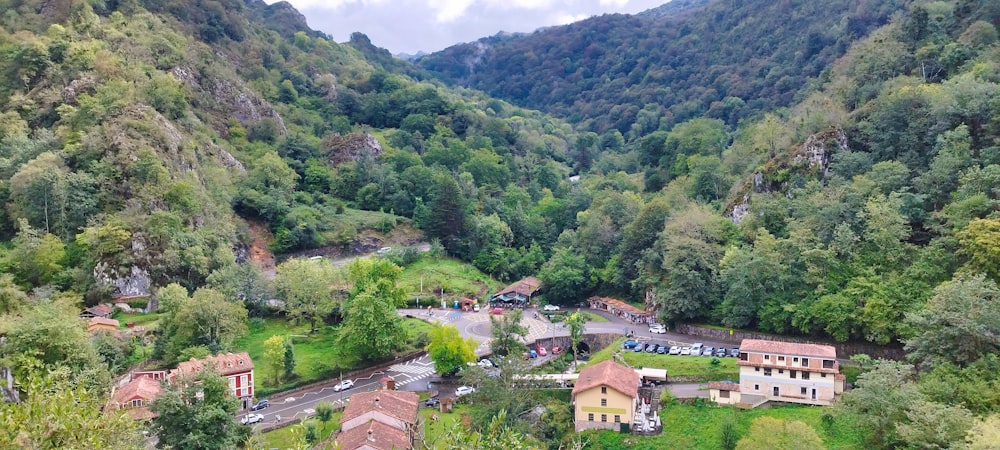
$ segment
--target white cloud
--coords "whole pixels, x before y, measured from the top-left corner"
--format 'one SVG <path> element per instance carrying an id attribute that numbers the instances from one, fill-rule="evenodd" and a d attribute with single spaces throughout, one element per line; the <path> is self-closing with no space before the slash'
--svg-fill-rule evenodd
<path id="1" fill-rule="evenodd" d="M 591 15 L 583 14 L 577 14 L 575 15 L 567 13 L 557 13 L 554 17 L 553 25 L 564 25 L 572 23 L 586 19 L 592 16 Z"/>
<path id="2" fill-rule="evenodd" d="M 443 23 L 451 22 L 463 16 L 468 8 L 476 1 L 474 0 L 428 0 L 427 3 L 430 8 L 435 11 L 435 18 L 438 22 Z"/>
<path id="3" fill-rule="evenodd" d="M 599 0 L 599 4 L 602 6 L 610 6 L 614 7 L 619 8 L 623 7 L 629 3 L 629 0 Z"/>

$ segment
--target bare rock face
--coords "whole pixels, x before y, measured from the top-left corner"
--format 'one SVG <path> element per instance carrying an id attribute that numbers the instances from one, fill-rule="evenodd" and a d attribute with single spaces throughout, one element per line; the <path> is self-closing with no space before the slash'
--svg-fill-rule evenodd
<path id="1" fill-rule="evenodd" d="M 113 297 L 126 296 L 146 296 L 150 295 L 151 278 L 146 270 L 137 266 L 132 266 L 127 274 L 120 274 L 105 262 L 99 262 L 94 269 L 94 277 L 98 285 L 104 287 L 111 288 Z"/>
<path id="2" fill-rule="evenodd" d="M 195 91 L 199 91 L 209 97 L 203 100 L 208 103 L 206 106 L 219 112 L 227 117 L 235 118 L 245 127 L 267 118 L 273 119 L 278 126 L 280 135 L 285 135 L 287 130 L 282 118 L 274 109 L 267 100 L 258 95 L 241 81 L 221 78 L 202 78 L 193 70 L 181 67 L 177 67 L 170 72 L 179 80 L 188 85 Z M 221 128 L 223 124 L 212 124 Z"/>
<path id="3" fill-rule="evenodd" d="M 732 210 L 729 214 L 729 218 L 734 224 L 739 225 L 743 219 L 749 212 L 749 202 L 750 194 L 744 194 L 743 201 L 735 205 Z"/>
<path id="4" fill-rule="evenodd" d="M 828 174 L 830 158 L 833 153 L 839 151 L 843 152 L 849 150 L 848 145 L 848 140 L 845 132 L 841 129 L 837 128 L 826 132 L 814 134 L 809 137 L 792 159 L 792 166 L 806 166 L 812 169 L 817 169 L 824 179 Z"/>
<path id="5" fill-rule="evenodd" d="M 323 146 L 328 152 L 331 165 L 336 166 L 349 161 L 357 161 L 364 158 L 374 158 L 381 154 L 383 150 L 380 144 L 376 138 L 369 134 L 352 133 L 344 135 L 331 135 L 324 140 Z"/>

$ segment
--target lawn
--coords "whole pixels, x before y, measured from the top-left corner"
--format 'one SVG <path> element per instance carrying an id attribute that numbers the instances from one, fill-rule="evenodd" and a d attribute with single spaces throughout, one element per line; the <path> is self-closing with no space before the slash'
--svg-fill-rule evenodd
<path id="1" fill-rule="evenodd" d="M 478 297 L 485 303 L 489 294 L 498 291 L 502 285 L 477 269 L 470 264 L 449 258 L 434 258 L 425 256 L 419 260 L 405 267 L 398 284 L 407 294 L 409 300 L 420 296 L 425 302 L 430 298 L 440 299 L 439 288 L 444 286 L 444 295 L 449 304 L 455 300 L 465 297 Z"/>
<path id="2" fill-rule="evenodd" d="M 601 315 L 585 311 L 580 311 L 580 314 L 584 316 L 588 322 L 609 322 L 609 319 Z"/>
<path id="3" fill-rule="evenodd" d="M 308 324 L 294 325 L 284 319 L 268 318 L 263 321 L 263 325 L 251 323 L 248 335 L 236 341 L 234 348 L 248 352 L 257 365 L 255 388 L 258 397 L 262 397 L 308 383 L 336 376 L 340 373 L 358 368 L 359 359 L 353 355 L 342 352 L 336 342 L 339 328 L 332 326 L 321 326 L 315 334 L 308 334 Z M 274 335 L 290 336 L 294 345 L 296 364 L 294 372 L 298 377 L 294 380 L 284 380 L 279 386 L 271 383 L 272 374 L 263 361 L 264 341 Z M 431 325 L 417 319 L 403 319 L 403 327 L 408 331 L 408 343 L 402 351 L 412 351 L 415 347 L 415 340 L 419 333 L 429 329 Z"/>
<path id="4" fill-rule="evenodd" d="M 584 434 L 589 440 L 590 444 L 588 448 L 615 449 L 662 449 L 666 448 L 701 449 L 719 449 L 719 435 L 723 421 L 731 415 L 735 418 L 737 431 L 741 436 L 747 433 L 753 419 L 764 416 L 790 421 L 801 421 L 812 427 L 821 438 L 828 449 L 846 450 L 863 448 L 858 434 L 848 425 L 834 420 L 829 427 L 825 426 L 823 416 L 831 410 L 829 408 L 806 406 L 778 406 L 748 410 L 740 410 L 735 408 L 705 404 L 697 406 L 675 404 L 660 411 L 664 432 L 660 436 L 646 437 L 623 435 L 613 432 L 589 432 Z M 629 439 L 628 445 L 623 441 Z"/>
<path id="5" fill-rule="evenodd" d="M 262 447 L 270 449 L 298 449 L 298 442 L 304 434 L 304 427 L 298 424 L 290 426 L 283 427 L 261 434 Z M 342 411 L 338 411 L 333 414 L 332 418 L 325 426 L 320 422 L 317 423 L 320 434 L 319 440 L 320 442 L 326 439 L 338 428 Z"/>
<path id="6" fill-rule="evenodd" d="M 636 367 L 662 368 L 667 369 L 668 377 L 702 377 L 706 381 L 723 380 L 727 379 L 737 380 L 739 376 L 736 358 L 716 358 L 708 357 L 652 354 L 645 352 L 638 353 L 631 351 L 623 351 L 622 355 L 626 362 Z M 621 349 L 621 345 L 626 339 L 620 338 L 607 347 L 593 354 L 587 365 L 595 364 L 610 359 L 615 352 Z M 718 359 L 720 365 L 712 367 L 712 359 Z"/>
<path id="7" fill-rule="evenodd" d="M 148 330 L 152 330 L 156 328 L 158 321 L 163 314 L 161 313 L 151 313 L 147 314 L 143 313 L 128 313 L 128 314 L 118 311 L 113 316 L 114 319 L 119 321 L 123 327 L 128 323 L 134 323 L 139 326 L 145 326 Z"/>
<path id="8" fill-rule="evenodd" d="M 468 411 L 468 406 L 462 405 L 455 405 L 452 411 L 448 413 L 441 413 L 438 408 L 431 408 L 425 407 L 421 405 L 419 412 L 419 416 L 424 423 L 425 437 L 425 444 L 432 444 L 430 445 L 425 445 L 425 448 L 436 448 L 433 444 L 453 426 L 460 422 L 462 414 Z M 438 418 L 437 422 L 430 419 L 435 414 Z"/>

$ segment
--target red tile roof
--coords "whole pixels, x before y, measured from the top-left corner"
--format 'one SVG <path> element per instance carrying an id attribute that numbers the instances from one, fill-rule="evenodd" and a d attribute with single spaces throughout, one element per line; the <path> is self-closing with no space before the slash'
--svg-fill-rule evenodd
<path id="1" fill-rule="evenodd" d="M 348 404 L 341 418 L 341 424 L 363 415 L 369 412 L 377 410 L 387 415 L 411 424 L 416 423 L 419 399 L 416 393 L 405 391 L 394 391 L 381 390 L 375 391 L 358 393 L 351 396 Z"/>
<path id="2" fill-rule="evenodd" d="M 646 311 L 624 302 L 616 299 L 604 297 L 591 297 L 589 301 L 603 302 L 617 309 L 622 310 L 635 315 L 652 315 L 652 312 Z"/>
<path id="3" fill-rule="evenodd" d="M 406 450 L 411 448 L 409 439 L 404 431 L 373 420 L 365 424 L 340 433 L 336 440 L 343 450 L 354 450 L 364 448 L 382 450 Z"/>
<path id="4" fill-rule="evenodd" d="M 744 339 L 740 346 L 740 352 L 768 353 L 837 359 L 835 347 L 827 345 L 800 343 L 777 341 L 750 339 Z"/>
<path id="5" fill-rule="evenodd" d="M 84 313 L 89 313 L 94 316 L 106 317 L 111 315 L 113 311 L 112 307 L 108 305 L 104 304 L 99 304 L 92 307 L 84 309 Z"/>
<path id="6" fill-rule="evenodd" d="M 598 386 L 605 385 L 621 393 L 633 398 L 637 395 L 640 382 L 640 377 L 634 370 L 618 364 L 611 360 L 608 360 L 585 368 L 580 373 L 572 393 L 574 395 Z"/>
<path id="7" fill-rule="evenodd" d="M 533 295 L 541 286 L 541 282 L 537 279 L 533 277 L 527 277 L 517 282 L 512 284 L 493 295 L 495 296 L 510 293 L 514 293 L 527 296 Z"/>
<path id="8" fill-rule="evenodd" d="M 97 325 L 108 325 L 117 328 L 121 325 L 118 320 L 101 317 L 93 317 L 88 320 L 88 328 Z"/>
<path id="9" fill-rule="evenodd" d="M 199 372 L 207 365 L 214 365 L 214 368 L 223 376 L 245 372 L 253 369 L 253 363 L 249 355 L 245 351 L 240 353 L 229 353 L 211 356 L 201 359 L 193 359 L 179 363 L 175 371 L 177 375 L 190 375 Z"/>
<path id="10" fill-rule="evenodd" d="M 159 381 L 153 379 L 148 377 L 138 377 L 124 386 L 116 390 L 112 396 L 113 402 L 118 405 L 122 405 L 136 399 L 142 399 L 147 401 L 151 401 L 160 395 L 163 391 Z"/>

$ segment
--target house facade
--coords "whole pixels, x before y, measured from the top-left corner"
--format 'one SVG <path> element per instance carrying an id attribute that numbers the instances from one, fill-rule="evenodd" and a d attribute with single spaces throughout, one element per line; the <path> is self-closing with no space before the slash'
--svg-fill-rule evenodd
<path id="1" fill-rule="evenodd" d="M 577 432 L 592 429 L 622 430 L 622 424 L 631 424 L 634 420 L 639 401 L 640 376 L 636 371 L 609 360 L 586 368 L 580 372 L 572 393 L 575 427 Z"/>
<path id="2" fill-rule="evenodd" d="M 117 333 L 120 324 L 118 320 L 102 317 L 92 317 L 88 319 L 87 328 L 88 334 L 95 334 L 101 332 Z"/>
<path id="3" fill-rule="evenodd" d="M 247 352 L 229 353 L 181 362 L 175 370 L 170 373 L 171 378 L 179 376 L 188 376 L 196 374 L 206 367 L 212 367 L 222 376 L 227 379 L 230 389 L 230 394 L 239 400 L 241 409 L 247 409 L 252 406 L 254 394 L 254 378 L 253 363 Z"/>
<path id="4" fill-rule="evenodd" d="M 378 450 L 388 450 L 392 449 L 403 450 L 414 448 L 415 444 L 421 437 L 418 415 L 418 396 L 414 392 L 386 390 L 358 393 L 351 396 L 348 404 L 341 418 L 341 430 L 336 442 L 345 450 L 365 449 Z"/>
<path id="5" fill-rule="evenodd" d="M 729 383 L 715 383 L 710 386 L 710 397 L 721 403 L 741 404 L 751 407 L 770 401 L 829 406 L 844 389 L 844 377 L 840 372 L 834 346 L 749 339 L 744 339 L 740 348 L 740 356 L 737 362 L 740 368 L 740 380 L 737 387 Z"/>
<path id="6" fill-rule="evenodd" d="M 125 409 L 129 416 L 136 420 L 149 420 L 156 415 L 149 410 L 150 403 L 163 392 L 161 385 L 161 381 L 150 377 L 143 376 L 135 378 L 127 384 L 114 391 L 111 404 L 114 409 Z"/>
<path id="7" fill-rule="evenodd" d="M 591 308 L 610 312 L 610 313 L 636 324 L 647 324 L 655 322 L 655 313 L 643 310 L 617 299 L 596 296 L 588 299 Z"/>

